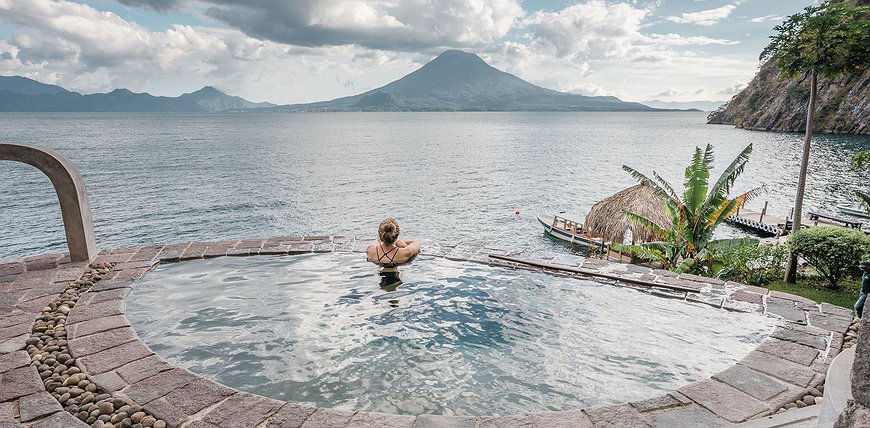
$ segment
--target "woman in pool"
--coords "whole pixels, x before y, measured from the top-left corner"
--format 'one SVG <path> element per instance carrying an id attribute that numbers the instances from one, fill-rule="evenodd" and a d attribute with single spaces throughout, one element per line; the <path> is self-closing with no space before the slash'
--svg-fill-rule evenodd
<path id="1" fill-rule="evenodd" d="M 391 267 L 408 262 L 419 253 L 420 249 L 419 243 L 412 241 L 403 241 L 398 238 L 400 230 L 399 226 L 394 218 L 390 217 L 383 220 L 380 224 L 378 231 L 379 239 L 372 242 L 368 245 L 366 252 L 368 261 L 386 267 Z"/>

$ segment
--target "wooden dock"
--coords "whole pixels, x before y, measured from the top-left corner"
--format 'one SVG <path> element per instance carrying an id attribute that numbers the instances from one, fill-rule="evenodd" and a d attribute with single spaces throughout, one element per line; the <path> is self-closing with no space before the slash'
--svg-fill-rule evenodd
<path id="1" fill-rule="evenodd" d="M 741 209 L 735 214 L 726 219 L 727 223 L 750 229 L 756 233 L 763 236 L 777 237 L 787 235 L 792 227 L 791 219 L 774 216 L 766 213 L 767 203 L 761 212 L 745 209 Z M 801 227 L 826 226 L 835 226 L 856 228 L 860 230 L 863 225 L 861 222 L 854 221 L 812 212 L 807 212 L 802 218 Z"/>

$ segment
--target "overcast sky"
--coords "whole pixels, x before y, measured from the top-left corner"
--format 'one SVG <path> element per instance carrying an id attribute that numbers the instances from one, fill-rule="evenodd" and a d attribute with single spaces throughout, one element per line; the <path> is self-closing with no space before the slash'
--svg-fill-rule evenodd
<path id="1" fill-rule="evenodd" d="M 83 93 L 104 92 L 117 88 L 173 97 L 210 84 L 231 95 L 280 104 L 318 101 L 356 94 L 388 83 L 415 70 L 448 48 L 476 53 L 492 65 L 545 88 L 588 95 L 613 95 L 627 101 L 662 100 L 671 101 L 728 100 L 753 77 L 758 67 L 758 56 L 776 24 L 814 2 L 810 0 L 636 0 L 614 1 L 590 0 L 315 0 L 0 0 L 0 75 L 20 75 Z"/>

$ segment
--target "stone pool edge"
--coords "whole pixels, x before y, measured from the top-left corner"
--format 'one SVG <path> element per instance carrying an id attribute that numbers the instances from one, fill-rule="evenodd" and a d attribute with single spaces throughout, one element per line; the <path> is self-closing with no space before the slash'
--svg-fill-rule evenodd
<path id="1" fill-rule="evenodd" d="M 355 238 L 318 236 L 314 237 L 285 237 L 143 246 L 102 251 L 91 264 L 113 263 L 113 268 L 73 306 L 66 321 L 69 348 L 84 373 L 100 387 L 143 408 L 169 425 L 197 428 L 250 426 L 289 427 L 347 426 L 352 427 L 561 427 L 682 425 L 690 421 L 712 426 L 732 424 L 769 414 L 807 394 L 812 387 L 822 382 L 829 363 L 840 350 L 853 316 L 849 310 L 766 289 L 613 262 L 540 252 L 521 256 L 542 266 L 533 269 L 561 275 L 579 275 L 562 268 L 592 270 L 629 281 L 625 285 L 670 297 L 699 302 L 723 309 L 772 313 L 784 318 L 772 335 L 736 365 L 707 379 L 687 385 L 662 396 L 625 404 L 561 412 L 489 417 L 408 416 L 314 408 L 262 397 L 232 389 L 177 368 L 155 355 L 133 332 L 124 314 L 126 297 L 134 283 L 159 263 L 223 256 L 271 255 L 363 251 L 369 241 Z M 61 292 L 59 284 L 79 278 L 88 264 L 70 263 L 60 254 L 0 262 L 0 308 L 11 308 L 11 314 L 0 318 L 0 419 L 21 421 L 22 407 L 30 403 L 29 396 L 46 392 L 42 383 L 21 389 L 21 382 L 31 382 L 36 371 L 25 351 L 25 341 L 41 308 Z M 424 243 L 424 254 L 505 267 L 528 268 L 518 263 L 494 262 L 488 255 L 504 251 L 477 244 Z M 662 284 L 662 288 L 638 285 L 639 281 Z M 23 425 L 41 428 L 42 418 Z M 91 344 L 109 342 L 116 344 L 107 348 Z M 677 292 L 666 285 L 695 290 Z"/>

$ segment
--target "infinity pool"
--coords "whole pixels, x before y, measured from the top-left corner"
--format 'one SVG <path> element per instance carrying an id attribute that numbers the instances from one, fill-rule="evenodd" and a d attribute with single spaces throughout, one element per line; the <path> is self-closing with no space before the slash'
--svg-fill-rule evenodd
<path id="1" fill-rule="evenodd" d="M 733 365 L 773 331 L 776 320 L 759 314 L 734 313 L 672 299 L 658 298 L 636 290 L 535 272 L 507 269 L 424 256 L 401 268 L 401 287 L 382 289 L 377 270 L 359 254 L 325 254 L 293 256 L 222 257 L 159 266 L 137 284 L 127 301 L 127 315 L 139 335 L 155 352 L 177 365 L 231 387 L 282 400 L 309 403 L 324 407 L 407 414 L 503 415 L 574 409 L 650 398 L 710 376 Z"/>

